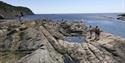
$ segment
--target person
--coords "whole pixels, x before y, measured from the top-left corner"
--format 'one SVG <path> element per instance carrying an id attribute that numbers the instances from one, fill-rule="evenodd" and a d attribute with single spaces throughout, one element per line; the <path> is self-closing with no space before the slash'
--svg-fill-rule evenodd
<path id="1" fill-rule="evenodd" d="M 96 26 L 94 31 L 95 33 L 95 39 L 93 40 L 99 40 L 101 31 L 99 27 L 97 26 Z"/>
<path id="2" fill-rule="evenodd" d="M 88 29 L 89 33 L 89 39 L 93 38 L 92 37 L 93 29 L 91 25 L 89 27 L 89 31 Z"/>
<path id="3" fill-rule="evenodd" d="M 22 21 L 22 17 L 24 16 L 22 12 L 21 11 L 19 18 L 20 23 L 23 24 Z"/>
<path id="4" fill-rule="evenodd" d="M 65 19 L 60 20 L 63 22 L 64 20 Z"/>

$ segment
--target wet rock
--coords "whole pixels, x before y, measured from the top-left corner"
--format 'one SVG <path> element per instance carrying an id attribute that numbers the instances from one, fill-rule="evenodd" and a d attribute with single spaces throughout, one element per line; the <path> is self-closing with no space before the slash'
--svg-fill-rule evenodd
<path id="1" fill-rule="evenodd" d="M 121 14 L 120 16 L 119 14 L 117 19 L 122 20 L 124 20 L 125 22 L 125 14 Z"/>

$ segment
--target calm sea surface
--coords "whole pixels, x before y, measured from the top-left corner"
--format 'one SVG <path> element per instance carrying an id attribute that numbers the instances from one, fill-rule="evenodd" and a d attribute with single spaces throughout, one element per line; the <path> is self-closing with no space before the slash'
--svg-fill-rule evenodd
<path id="1" fill-rule="evenodd" d="M 27 16 L 26 16 L 23 18 L 27 20 L 38 19 L 45 19 L 43 18 L 48 19 L 50 19 L 54 21 L 61 21 L 61 19 L 67 20 L 70 21 L 82 21 L 88 25 L 92 25 L 94 28 L 97 24 L 104 32 L 108 32 L 111 33 L 115 35 L 121 36 L 121 37 L 125 38 L 125 21 L 117 20 L 116 18 L 118 17 L 119 13 L 90 13 L 88 14 L 39 14 Z M 77 40 L 79 40 L 78 38 Z"/>

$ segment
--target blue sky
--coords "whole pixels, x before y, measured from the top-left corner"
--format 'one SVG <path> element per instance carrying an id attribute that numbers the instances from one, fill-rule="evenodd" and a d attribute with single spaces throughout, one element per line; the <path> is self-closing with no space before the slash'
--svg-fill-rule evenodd
<path id="1" fill-rule="evenodd" d="M 46 14 L 61 13 L 116 13 L 114 12 L 118 13 L 125 12 L 125 0 L 1 0 L 3 1 L 16 6 L 24 6 L 30 8 L 34 13 L 41 14 Z"/>

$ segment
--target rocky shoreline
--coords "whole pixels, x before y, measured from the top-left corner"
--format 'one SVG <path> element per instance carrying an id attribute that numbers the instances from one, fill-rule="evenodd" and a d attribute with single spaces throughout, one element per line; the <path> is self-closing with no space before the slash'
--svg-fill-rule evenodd
<path id="1" fill-rule="evenodd" d="M 117 19 L 125 21 L 125 14 L 122 14 L 120 15 L 119 16 Z"/>
<path id="2" fill-rule="evenodd" d="M 0 63 L 124 63 L 125 61 L 125 39 L 118 36 L 113 35 L 109 33 L 103 32 L 101 33 L 100 40 L 97 41 L 86 38 L 88 37 L 87 27 L 84 23 L 74 22 L 63 22 L 65 21 L 59 22 L 50 21 L 43 19 L 43 20 L 23 21 L 19 21 L 19 19 L 13 19 L 11 18 L 21 17 L 22 13 L 24 15 L 30 15 L 34 13 L 29 9 L 25 7 L 18 7 L 10 5 L 0 1 L 0 19 L 3 19 L 1 20 L 0 21 Z M 73 36 L 84 36 L 85 40 L 85 42 L 81 43 L 74 42 L 70 42 L 65 40 L 66 37 L 71 37 Z"/>
<path id="3" fill-rule="evenodd" d="M 91 40 L 86 38 L 86 43 L 74 43 L 66 41 L 63 39 L 67 36 L 75 36 L 82 35 L 87 37 L 87 28 L 85 24 L 83 23 L 78 23 L 74 22 L 70 23 L 66 22 L 58 22 L 60 23 L 44 20 L 38 20 L 30 21 L 26 21 L 22 23 L 16 20 L 11 21 L 7 20 L 9 21 L 4 21 L 0 23 L 1 24 L 0 31 L 0 54 L 1 56 L 0 63 L 124 63 L 125 59 L 125 39 L 117 36 L 111 35 L 113 34 L 103 32 L 101 33 L 101 37 L 99 41 L 91 41 Z M 16 52 L 20 52 L 21 53 L 16 53 Z M 8 52 L 8 53 L 5 52 L 9 51 Z"/>

